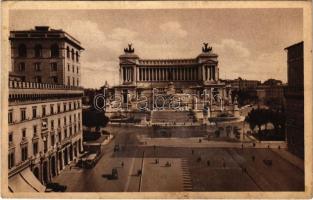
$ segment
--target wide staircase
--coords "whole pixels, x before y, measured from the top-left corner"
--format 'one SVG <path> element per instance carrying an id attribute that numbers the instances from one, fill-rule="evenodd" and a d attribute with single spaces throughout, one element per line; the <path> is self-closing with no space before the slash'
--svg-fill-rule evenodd
<path id="1" fill-rule="evenodd" d="M 160 111 L 152 111 L 152 123 L 156 123 L 157 124 L 161 123 L 174 124 L 178 124 L 191 123 L 194 121 L 195 117 L 193 113 L 194 112 L 186 111 L 176 111 L 168 110 L 170 111 L 164 110 Z"/>

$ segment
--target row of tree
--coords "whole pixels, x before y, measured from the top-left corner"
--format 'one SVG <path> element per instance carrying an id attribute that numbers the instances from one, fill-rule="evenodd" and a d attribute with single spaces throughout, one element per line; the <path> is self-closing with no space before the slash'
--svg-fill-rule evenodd
<path id="1" fill-rule="evenodd" d="M 263 124 L 265 127 L 265 131 L 267 130 L 267 126 L 270 122 L 273 125 L 275 133 L 278 134 L 284 134 L 285 130 L 285 124 L 286 120 L 285 113 L 281 111 L 274 111 L 269 109 L 265 109 L 259 108 L 257 109 L 252 109 L 246 117 L 245 121 L 249 123 L 250 129 L 253 130 L 257 127 L 258 127 L 258 132 L 261 139 L 262 135 L 261 133 L 262 129 Z"/>

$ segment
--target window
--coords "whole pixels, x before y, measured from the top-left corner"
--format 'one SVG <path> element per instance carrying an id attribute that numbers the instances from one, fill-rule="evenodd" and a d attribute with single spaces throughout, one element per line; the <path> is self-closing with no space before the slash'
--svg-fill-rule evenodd
<path id="1" fill-rule="evenodd" d="M 12 110 L 8 112 L 8 122 L 9 124 L 13 123 L 13 111 Z"/>
<path id="2" fill-rule="evenodd" d="M 72 133 L 72 127 L 73 129 L 72 125 L 69 129 L 70 133 L 69 134 L 71 137 Z"/>
<path id="3" fill-rule="evenodd" d="M 18 71 L 23 72 L 21 71 L 25 71 L 25 64 L 26 63 L 23 62 L 19 63 L 18 70 Z"/>
<path id="4" fill-rule="evenodd" d="M 69 119 L 70 124 L 72 121 L 72 116 L 70 114 Z"/>
<path id="5" fill-rule="evenodd" d="M 33 133 L 34 137 L 37 136 L 37 126 L 35 124 L 33 127 Z"/>
<path id="6" fill-rule="evenodd" d="M 34 49 L 35 51 L 35 57 L 37 58 L 42 57 L 42 46 L 38 44 L 37 44 Z"/>
<path id="7" fill-rule="evenodd" d="M 26 57 L 27 55 L 27 49 L 25 44 L 20 44 L 18 47 L 18 56 L 21 57 Z"/>
<path id="8" fill-rule="evenodd" d="M 28 150 L 27 146 L 23 146 L 21 150 L 22 152 L 22 161 L 23 161 L 27 160 L 28 156 Z"/>
<path id="9" fill-rule="evenodd" d="M 10 169 L 15 166 L 15 155 L 14 151 L 10 152 L 9 151 L 8 160 L 8 165 L 9 169 Z"/>
<path id="10" fill-rule="evenodd" d="M 79 79 L 77 77 L 77 86 L 79 86 Z"/>
<path id="11" fill-rule="evenodd" d="M 70 101 L 69 106 L 69 110 L 72 110 L 72 103 Z"/>
<path id="12" fill-rule="evenodd" d="M 21 121 L 27 120 L 26 119 L 26 108 L 22 108 L 21 111 Z"/>
<path id="13" fill-rule="evenodd" d="M 41 68 L 40 63 L 35 63 L 34 66 L 35 71 L 41 71 Z"/>
<path id="14" fill-rule="evenodd" d="M 58 141 L 61 142 L 62 138 L 62 134 L 60 130 L 58 133 Z"/>
<path id="15" fill-rule="evenodd" d="M 74 114 L 74 122 L 76 122 L 77 116 L 76 118 L 76 114 Z"/>
<path id="16" fill-rule="evenodd" d="M 64 125 L 68 124 L 67 123 L 67 119 L 65 115 L 64 120 Z"/>
<path id="17" fill-rule="evenodd" d="M 65 128 L 64 131 L 64 138 L 65 138 L 69 137 L 67 135 L 67 128 Z"/>
<path id="18" fill-rule="evenodd" d="M 62 119 L 58 118 L 58 128 L 62 127 L 61 126 L 61 120 Z"/>
<path id="19" fill-rule="evenodd" d="M 77 50 L 76 53 L 76 61 L 79 62 L 79 54 Z"/>
<path id="20" fill-rule="evenodd" d="M 74 59 L 74 53 L 75 55 L 74 50 L 73 48 L 71 51 L 71 56 L 73 61 Z"/>
<path id="21" fill-rule="evenodd" d="M 77 74 L 79 74 L 79 69 L 77 65 Z"/>
<path id="22" fill-rule="evenodd" d="M 54 62 L 50 64 L 51 66 L 51 71 L 57 71 L 57 64 L 58 63 Z"/>
<path id="23" fill-rule="evenodd" d="M 80 113 L 78 113 L 78 120 L 80 123 Z"/>
<path id="24" fill-rule="evenodd" d="M 22 129 L 22 137 L 25 138 L 26 138 L 26 129 L 24 129 L 26 128 Z"/>
<path id="25" fill-rule="evenodd" d="M 46 106 L 42 106 L 42 116 L 46 116 Z"/>
<path id="26" fill-rule="evenodd" d="M 53 44 L 50 48 L 51 52 L 51 57 L 55 58 L 58 57 L 59 57 L 59 48 L 57 44 Z"/>
<path id="27" fill-rule="evenodd" d="M 58 83 L 58 77 L 56 76 L 51 76 L 51 79 L 53 83 Z"/>
<path id="28" fill-rule="evenodd" d="M 67 47 L 66 51 L 67 55 L 67 58 L 70 58 L 70 50 L 68 46 Z"/>
<path id="29" fill-rule="evenodd" d="M 32 110 L 32 116 L 33 120 L 35 118 L 37 118 L 37 107 L 33 107 Z"/>
<path id="30" fill-rule="evenodd" d="M 54 146 L 55 144 L 55 136 L 53 135 L 51 135 L 51 146 Z"/>
<path id="31" fill-rule="evenodd" d="M 33 145 L 33 154 L 34 156 L 38 154 L 38 142 L 34 142 Z"/>
<path id="32" fill-rule="evenodd" d="M 51 123 L 51 130 L 54 130 L 54 120 L 51 120 L 50 125 Z"/>
<path id="33" fill-rule="evenodd" d="M 70 77 L 68 75 L 68 81 L 67 85 L 70 86 Z"/>
<path id="34" fill-rule="evenodd" d="M 75 78 L 74 77 L 72 78 L 73 82 L 73 86 L 75 86 Z"/>
<path id="35" fill-rule="evenodd" d="M 44 153 L 46 153 L 48 149 L 48 142 L 46 138 L 44 141 Z"/>
<path id="36" fill-rule="evenodd" d="M 63 112 L 65 112 L 67 108 L 66 103 L 64 103 L 63 106 Z"/>
<path id="37" fill-rule="evenodd" d="M 13 132 L 10 132 L 9 135 L 9 143 L 12 142 L 13 142 Z"/>
<path id="38" fill-rule="evenodd" d="M 53 115 L 54 113 L 54 105 L 52 103 L 50 106 L 50 115 Z"/>
<path id="39" fill-rule="evenodd" d="M 61 112 L 61 108 L 60 104 L 57 104 L 57 112 L 60 113 Z"/>
<path id="40" fill-rule="evenodd" d="M 42 82 L 41 76 L 35 76 L 35 82 L 40 83 Z"/>
<path id="41" fill-rule="evenodd" d="M 70 71 L 70 64 L 66 65 L 68 66 L 68 71 Z"/>
<path id="42" fill-rule="evenodd" d="M 75 71 L 75 66 L 73 64 L 72 69 L 73 74 Z"/>

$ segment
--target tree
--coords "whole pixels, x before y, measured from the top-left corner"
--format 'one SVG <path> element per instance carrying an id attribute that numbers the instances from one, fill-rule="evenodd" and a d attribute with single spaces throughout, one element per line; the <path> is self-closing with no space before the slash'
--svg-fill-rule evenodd
<path id="1" fill-rule="evenodd" d="M 109 121 L 108 117 L 105 116 L 105 112 L 103 111 L 99 111 L 93 108 L 89 108 L 91 109 L 83 110 L 83 125 L 89 128 L 90 130 L 92 127 L 96 127 L 96 131 L 97 131 L 101 128 L 99 127 L 105 127 Z"/>

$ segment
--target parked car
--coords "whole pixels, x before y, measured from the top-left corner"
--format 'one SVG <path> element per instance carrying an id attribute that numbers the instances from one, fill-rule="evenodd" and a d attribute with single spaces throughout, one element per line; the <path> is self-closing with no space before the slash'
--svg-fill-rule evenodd
<path id="1" fill-rule="evenodd" d="M 113 168 L 112 170 L 112 174 L 111 175 L 112 179 L 118 179 L 118 172 L 116 168 Z"/>
<path id="2" fill-rule="evenodd" d="M 51 182 L 49 183 L 47 183 L 46 187 L 48 188 L 46 189 L 47 191 L 52 190 L 54 192 L 65 192 L 67 188 L 67 186 L 59 184 L 60 183 Z"/>
<path id="3" fill-rule="evenodd" d="M 114 147 L 114 152 L 121 150 L 120 149 L 119 144 L 116 144 Z"/>

